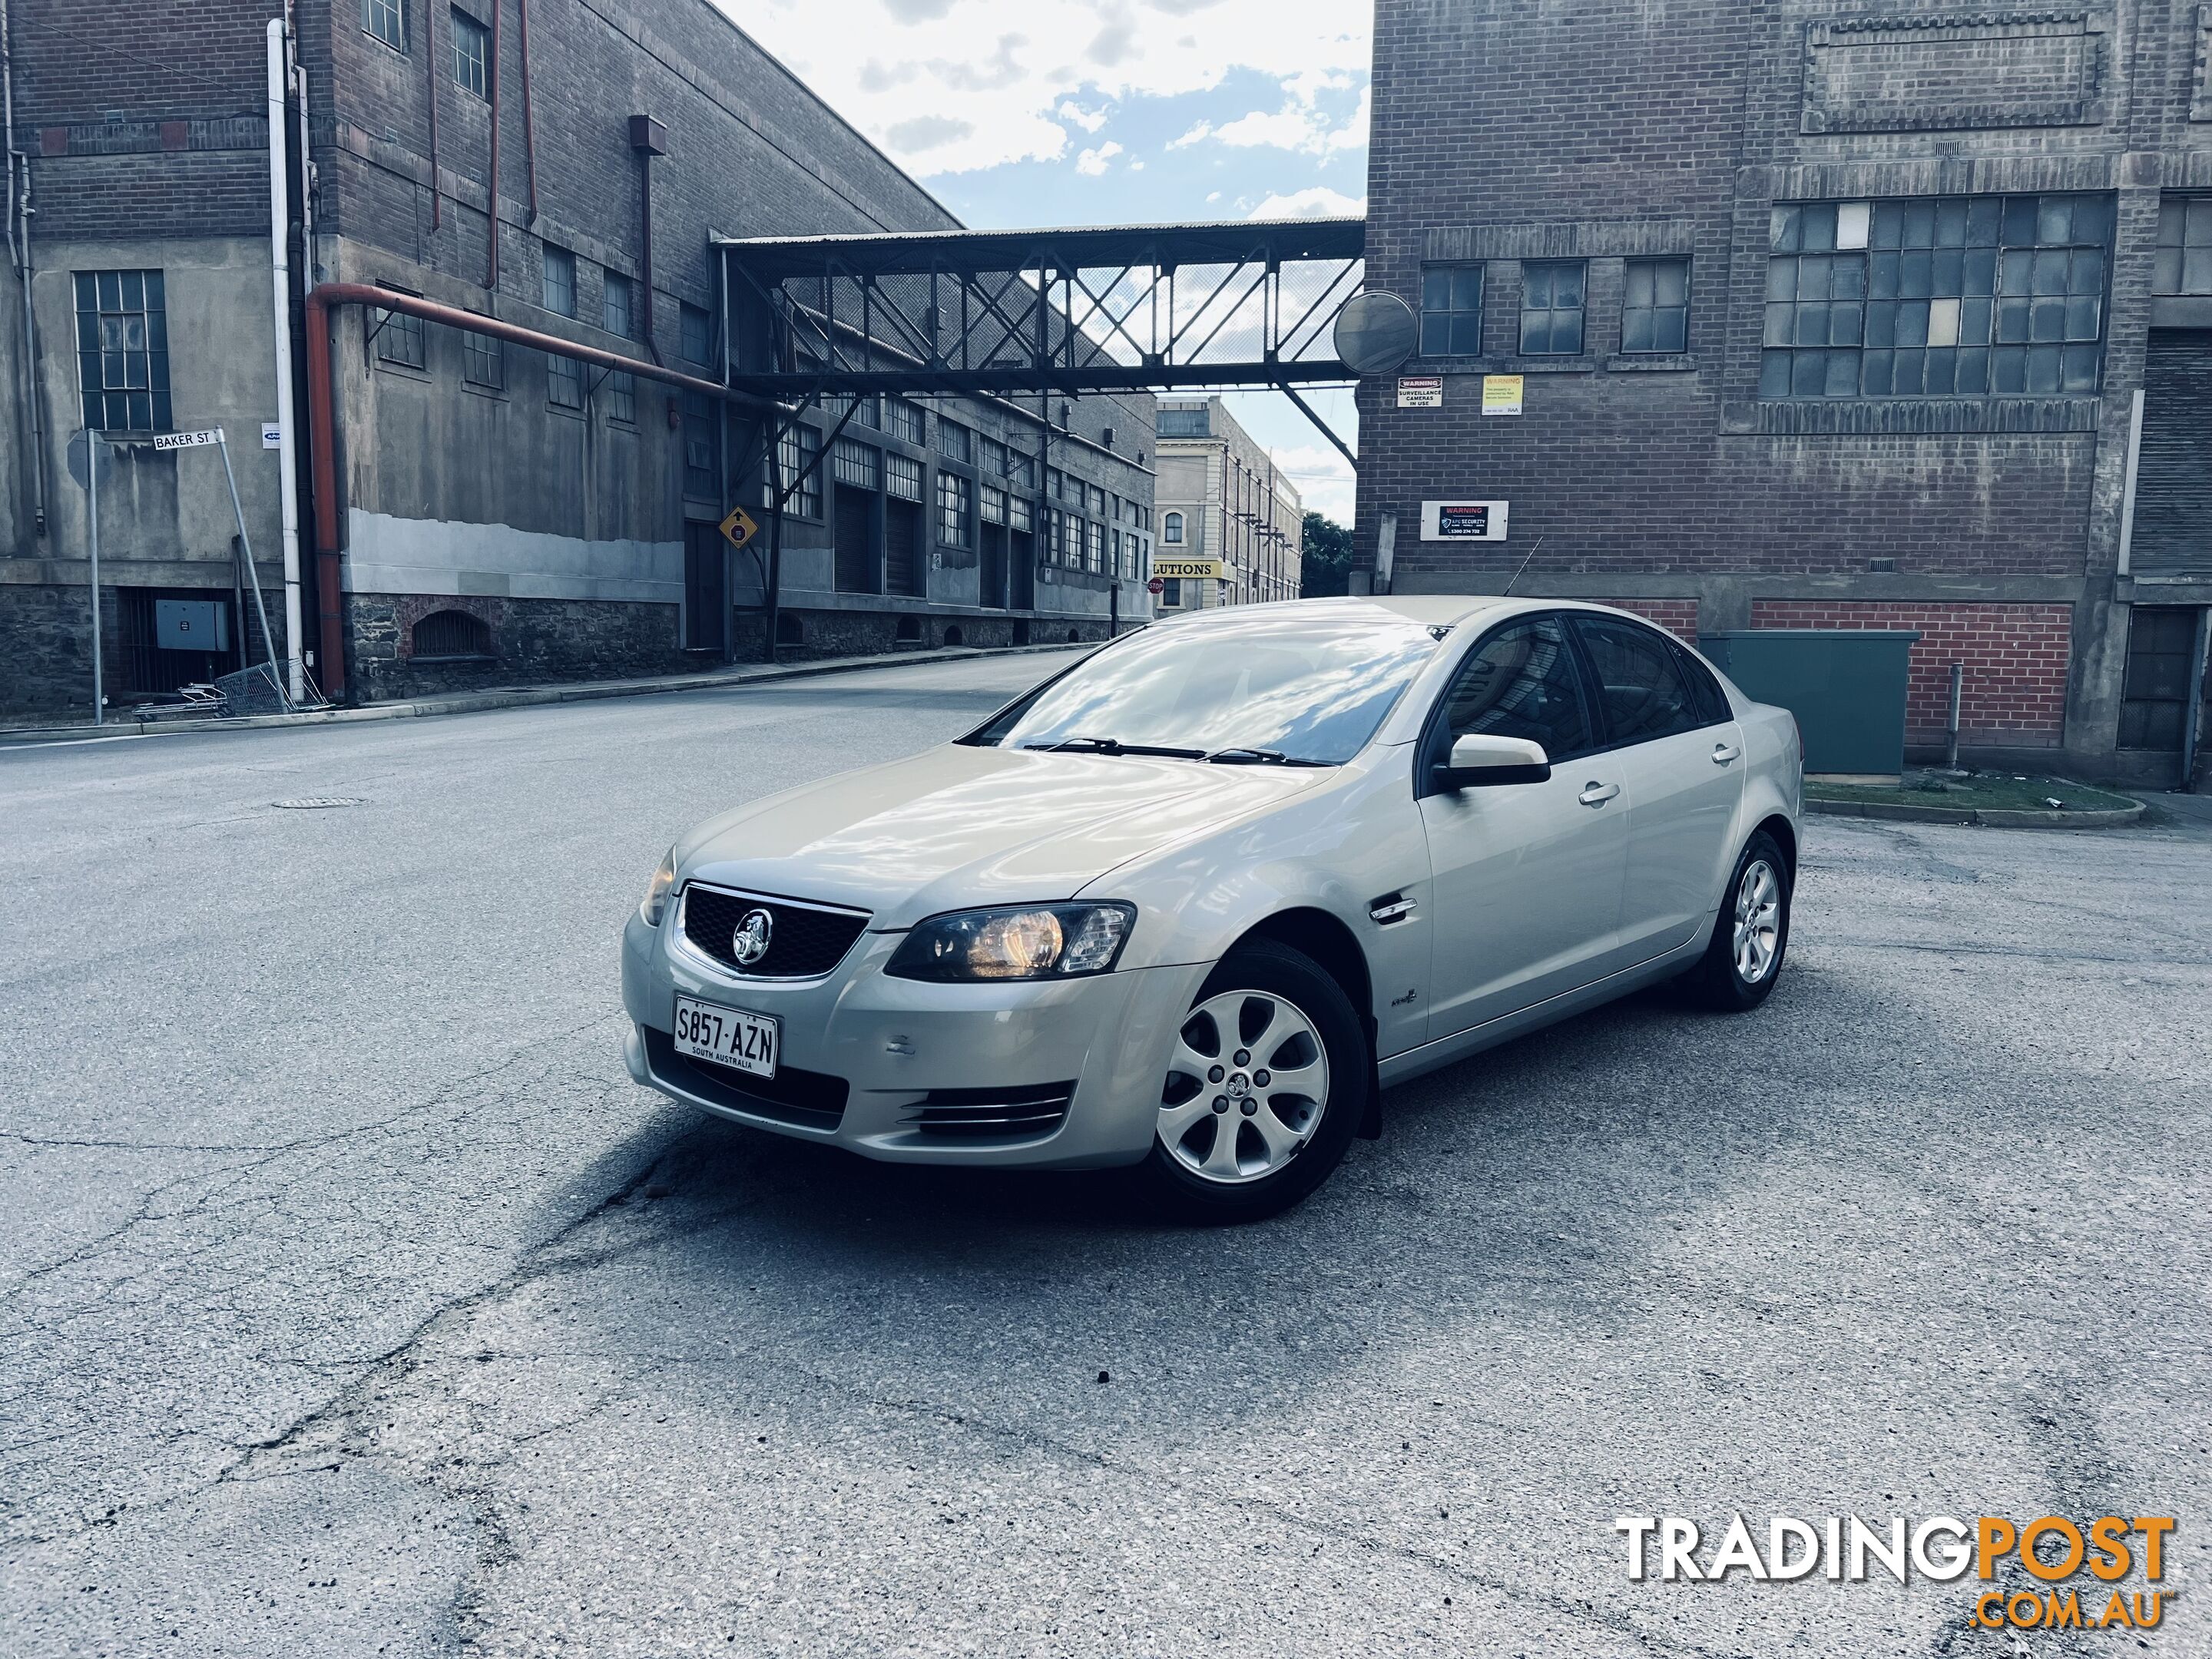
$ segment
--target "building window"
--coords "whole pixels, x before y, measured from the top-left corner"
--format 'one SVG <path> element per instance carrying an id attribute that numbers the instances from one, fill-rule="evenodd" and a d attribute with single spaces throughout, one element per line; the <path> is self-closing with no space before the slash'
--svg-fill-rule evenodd
<path id="1" fill-rule="evenodd" d="M 584 405 L 581 366 L 575 359 L 548 355 L 548 403 L 557 408 L 580 410 Z"/>
<path id="2" fill-rule="evenodd" d="M 104 431 L 167 431 L 172 424 L 163 272 L 141 270 L 76 273 L 75 285 L 81 377 L 86 425 Z"/>
<path id="3" fill-rule="evenodd" d="M 574 318 L 577 313 L 575 256 L 571 252 L 547 242 L 542 246 L 542 290 L 544 308 L 562 316 Z"/>
<path id="4" fill-rule="evenodd" d="M 922 497 L 922 470 L 920 463 L 913 459 L 893 453 L 886 453 L 884 457 L 885 489 L 889 495 L 919 503 Z"/>
<path id="5" fill-rule="evenodd" d="M 489 98 L 490 32 L 485 25 L 457 7 L 450 13 L 453 53 L 453 71 L 455 82 L 481 98 Z"/>
<path id="6" fill-rule="evenodd" d="M 1689 266 L 1686 259 L 1630 259 L 1625 268 L 1620 350 L 1626 353 L 1681 353 L 1686 351 L 1686 289 Z"/>
<path id="7" fill-rule="evenodd" d="M 1179 579 L 1164 579 L 1159 604 L 1164 608 L 1180 608 L 1182 603 L 1182 581 Z"/>
<path id="8" fill-rule="evenodd" d="M 1021 492 L 1033 492 L 1036 483 L 1036 457 L 1009 447 L 1006 455 L 1006 474 L 1010 488 Z"/>
<path id="9" fill-rule="evenodd" d="M 1577 355 L 1583 349 L 1583 311 L 1586 266 L 1581 260 L 1523 264 L 1521 315 L 1520 352 L 1523 356 Z"/>
<path id="10" fill-rule="evenodd" d="M 981 485 L 978 491 L 978 507 L 981 521 L 987 524 L 1005 524 L 1007 515 L 1007 496 L 1004 489 L 990 485 Z"/>
<path id="11" fill-rule="evenodd" d="M 1007 451 L 1003 444 L 988 436 L 978 438 L 978 463 L 983 477 L 994 479 L 1005 477 L 1007 473 Z"/>
<path id="12" fill-rule="evenodd" d="M 462 332 L 464 380 L 467 384 L 488 390 L 505 389 L 503 343 L 495 337 L 471 331 Z"/>
<path id="13" fill-rule="evenodd" d="M 681 393 L 680 405 L 684 450 L 684 493 L 688 496 L 708 500 L 720 500 L 717 471 L 717 405 L 706 394 L 687 391 Z"/>
<path id="14" fill-rule="evenodd" d="M 787 428 L 777 444 L 780 478 L 769 485 L 765 501 L 772 508 L 778 495 L 787 489 L 791 492 L 785 510 L 804 519 L 820 519 L 823 514 L 823 489 L 820 467 L 809 469 L 820 450 L 821 434 L 811 426 L 794 425 Z"/>
<path id="15" fill-rule="evenodd" d="M 1423 356 L 1475 356 L 1481 352 L 1481 318 L 1484 266 L 1478 264 L 1433 265 L 1423 269 L 1420 345 Z"/>
<path id="16" fill-rule="evenodd" d="M 1182 407 L 1162 408 L 1158 412 L 1157 428 L 1159 437 L 1205 437 L 1210 434 L 1209 407 L 1202 405 L 1195 408 Z"/>
<path id="17" fill-rule="evenodd" d="M 938 425 L 938 450 L 940 454 L 962 464 L 973 464 L 973 434 L 969 428 L 940 416 Z"/>
<path id="18" fill-rule="evenodd" d="M 2100 383 L 2106 256 L 2112 236 L 2111 198 L 2094 195 L 1921 198 L 1869 203 L 1779 204 L 1773 214 L 1760 395 L 1766 398 L 1973 396 L 2094 392 Z"/>
<path id="19" fill-rule="evenodd" d="M 1106 570 L 1105 554 L 1104 525 L 1093 521 L 1087 526 L 1086 567 L 1091 574 L 1104 574 Z"/>
<path id="20" fill-rule="evenodd" d="M 605 377 L 605 385 L 607 394 L 608 415 L 611 421 L 627 425 L 635 425 L 636 416 L 635 376 L 626 372 L 610 372 Z"/>
<path id="21" fill-rule="evenodd" d="M 937 474 L 937 496 L 939 519 L 939 532 L 940 542 L 953 547 L 967 547 L 972 539 L 972 484 L 966 477 L 940 469 Z"/>
<path id="22" fill-rule="evenodd" d="M 451 609 L 434 611 L 417 621 L 410 629 L 410 656 L 416 660 L 485 659 L 493 656 L 490 629 L 485 623 L 470 613 Z"/>
<path id="23" fill-rule="evenodd" d="M 604 272 L 602 325 L 606 331 L 626 338 L 634 337 L 635 324 L 635 286 L 629 277 L 612 270 Z"/>
<path id="24" fill-rule="evenodd" d="M 2162 200 L 2153 288 L 2154 295 L 2172 296 L 2212 295 L 2212 197 L 2170 197 Z"/>
<path id="25" fill-rule="evenodd" d="M 404 0 L 362 0 L 362 18 L 363 30 L 393 50 L 404 52 L 406 49 Z"/>
<path id="26" fill-rule="evenodd" d="M 379 362 L 419 370 L 427 370 L 427 338 L 423 319 L 404 312 L 372 309 L 369 314 L 369 325 Z M 393 292 L 409 292 L 394 287 Z"/>
<path id="27" fill-rule="evenodd" d="M 1164 544 L 1182 545 L 1184 539 L 1185 517 L 1182 512 L 1170 511 L 1163 516 L 1161 539 Z"/>
<path id="28" fill-rule="evenodd" d="M 881 487 L 881 452 L 872 447 L 842 438 L 833 447 L 831 460 L 834 478 L 836 483 L 872 491 Z"/>
<path id="29" fill-rule="evenodd" d="M 920 447 L 924 443 L 925 419 L 921 409 L 902 398 L 890 397 L 884 399 L 884 429 L 890 435 Z"/>
<path id="30" fill-rule="evenodd" d="M 713 321 L 711 313 L 702 307 L 683 302 L 679 304 L 680 349 L 684 360 L 697 365 L 705 366 L 711 364 L 713 346 Z"/>

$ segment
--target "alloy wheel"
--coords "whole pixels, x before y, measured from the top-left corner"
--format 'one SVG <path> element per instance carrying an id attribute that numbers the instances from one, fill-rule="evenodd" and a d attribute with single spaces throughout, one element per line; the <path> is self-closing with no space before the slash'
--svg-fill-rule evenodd
<path id="1" fill-rule="evenodd" d="M 1205 1181 L 1240 1185 L 1273 1175 L 1296 1157 L 1312 1135 L 1328 1103 L 1329 1079 L 1327 1054 L 1318 1028 L 1308 1014 L 1279 994 L 1233 990 L 1208 998 L 1193 1008 L 1179 1032 L 1163 1091 L 1158 1132 L 1159 1143 L 1181 1166 Z"/>
<path id="2" fill-rule="evenodd" d="M 1778 951 L 1782 909 L 1781 887 L 1772 865 L 1760 858 L 1747 866 L 1737 889 L 1733 938 L 1734 957 L 1737 974 L 1746 985 L 1758 985 L 1772 971 Z"/>

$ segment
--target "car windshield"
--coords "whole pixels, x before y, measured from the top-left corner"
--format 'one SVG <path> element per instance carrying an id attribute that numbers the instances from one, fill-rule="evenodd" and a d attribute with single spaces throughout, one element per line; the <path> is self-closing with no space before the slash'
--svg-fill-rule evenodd
<path id="1" fill-rule="evenodd" d="M 1340 764 L 1353 757 L 1374 735 L 1407 685 L 1437 647 L 1437 637 L 1425 625 L 1362 605 L 1286 614 L 1279 611 L 1152 628 L 1103 650 L 971 736 L 969 742 L 1013 748 L 1067 748 L 1102 753 L 1168 751 L 1186 757 L 1249 763 Z"/>

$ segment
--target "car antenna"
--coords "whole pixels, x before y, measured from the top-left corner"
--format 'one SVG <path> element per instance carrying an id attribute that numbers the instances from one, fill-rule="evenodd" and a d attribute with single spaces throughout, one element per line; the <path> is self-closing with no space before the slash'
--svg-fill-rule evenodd
<path id="1" fill-rule="evenodd" d="M 1546 537 L 1540 535 L 1503 591 L 1501 597 L 1510 597 L 1513 586 L 1517 581 L 1544 543 Z"/>

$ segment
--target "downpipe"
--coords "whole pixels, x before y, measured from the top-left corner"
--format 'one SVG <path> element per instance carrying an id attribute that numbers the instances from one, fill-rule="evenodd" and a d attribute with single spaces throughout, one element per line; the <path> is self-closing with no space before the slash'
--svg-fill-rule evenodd
<path id="1" fill-rule="evenodd" d="M 9 251 L 21 283 L 24 344 L 19 392 L 25 426 L 32 438 L 31 473 L 33 477 L 36 535 L 45 537 L 48 526 L 46 441 L 36 379 L 38 357 L 35 319 L 33 307 L 32 185 L 29 159 L 16 145 L 12 82 L 12 21 L 9 0 L 0 0 L 0 103 L 4 103 L 4 137 L 8 191 L 7 214 Z"/>
<path id="2" fill-rule="evenodd" d="M 293 347 L 290 316 L 292 283 L 289 264 L 290 194 L 286 152 L 289 122 L 287 92 L 289 81 L 285 21 L 281 16 L 271 18 L 267 26 L 266 76 L 276 421 L 279 430 L 280 495 L 289 697 L 295 707 L 305 702 L 303 626 L 296 446 L 293 392 Z"/>

